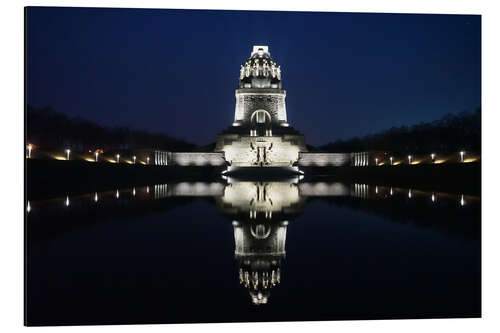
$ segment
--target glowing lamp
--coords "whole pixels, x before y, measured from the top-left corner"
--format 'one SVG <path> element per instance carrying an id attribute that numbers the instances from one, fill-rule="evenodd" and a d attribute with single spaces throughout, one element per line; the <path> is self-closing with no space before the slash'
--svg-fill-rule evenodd
<path id="1" fill-rule="evenodd" d="M 28 144 L 27 146 L 28 154 L 28 158 L 31 158 L 31 153 L 33 148 L 32 144 Z"/>
<path id="2" fill-rule="evenodd" d="M 116 156 L 116 162 L 119 163 L 120 156 L 118 153 Z"/>
<path id="3" fill-rule="evenodd" d="M 70 152 L 71 152 L 70 149 L 66 149 L 65 151 L 66 153 L 66 159 L 69 160 Z"/>

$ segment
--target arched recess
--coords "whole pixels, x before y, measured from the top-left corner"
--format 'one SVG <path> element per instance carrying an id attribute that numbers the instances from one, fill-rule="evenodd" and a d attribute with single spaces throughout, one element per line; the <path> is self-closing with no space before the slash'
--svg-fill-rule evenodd
<path id="1" fill-rule="evenodd" d="M 250 136 L 272 136 L 272 119 L 270 113 L 262 109 L 260 109 L 253 112 L 250 118 Z"/>

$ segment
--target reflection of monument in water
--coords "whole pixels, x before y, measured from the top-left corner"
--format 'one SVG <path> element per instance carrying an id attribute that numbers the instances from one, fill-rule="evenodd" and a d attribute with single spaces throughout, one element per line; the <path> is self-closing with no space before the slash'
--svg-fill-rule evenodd
<path id="1" fill-rule="evenodd" d="M 224 152 L 224 157 L 232 170 L 244 167 L 266 166 L 271 167 L 292 167 L 299 160 L 299 152 L 307 151 L 304 136 L 290 126 L 287 120 L 285 99 L 286 93 L 282 86 L 281 68 L 271 57 L 267 46 L 254 46 L 250 57 L 240 69 L 239 86 L 236 92 L 236 100 L 234 124 L 217 137 L 215 152 Z"/>
<path id="2" fill-rule="evenodd" d="M 239 264 L 239 282 L 249 290 L 253 304 L 266 304 L 270 296 L 270 290 L 281 282 L 281 262 L 285 255 L 286 234 L 288 222 L 298 215 L 303 208 L 304 200 L 300 195 L 298 186 L 294 183 L 276 182 L 238 182 L 228 184 L 224 191 L 224 195 L 216 199 L 218 208 L 233 221 L 235 245 L 235 257 Z"/>

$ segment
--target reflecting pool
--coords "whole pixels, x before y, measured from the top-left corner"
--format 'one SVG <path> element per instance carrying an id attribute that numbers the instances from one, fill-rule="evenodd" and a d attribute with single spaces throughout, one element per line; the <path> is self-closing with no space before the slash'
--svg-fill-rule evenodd
<path id="1" fill-rule="evenodd" d="M 301 182 L 297 178 L 286 181 L 255 182 L 226 179 L 225 182 L 153 184 L 148 186 L 119 189 L 26 202 L 26 289 L 27 323 L 32 325 L 159 323 L 243 321 L 280 321 L 354 319 L 467 317 L 480 317 L 481 200 L 475 196 L 374 185 L 324 182 Z"/>

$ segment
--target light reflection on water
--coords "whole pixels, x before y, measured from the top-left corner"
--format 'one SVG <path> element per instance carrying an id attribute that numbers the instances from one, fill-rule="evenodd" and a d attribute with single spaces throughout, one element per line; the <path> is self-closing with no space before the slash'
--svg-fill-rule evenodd
<path id="1" fill-rule="evenodd" d="M 478 241 L 480 237 L 480 198 L 476 196 L 356 183 L 350 184 L 331 182 L 248 182 L 230 180 L 226 183 L 182 182 L 112 190 L 81 195 L 69 195 L 63 198 L 27 202 L 29 244 L 39 242 L 56 237 L 64 237 L 65 233 L 77 232 L 113 218 L 139 218 L 187 204 L 196 200 L 208 200 L 216 209 L 219 215 L 230 221 L 233 231 L 234 258 L 238 266 L 233 276 L 247 292 L 250 304 L 263 305 L 271 302 L 271 291 L 281 287 L 283 279 L 298 280 L 298 276 L 285 276 L 284 271 L 288 228 L 303 215 L 309 220 L 315 219 L 308 207 L 314 207 L 319 203 L 350 210 L 394 223 L 411 224 L 418 229 L 430 229 L 452 238 L 463 238 Z M 307 239 L 314 239 L 315 235 L 301 235 Z"/>
<path id="2" fill-rule="evenodd" d="M 464 207 L 468 202 L 475 203 L 480 203 L 480 196 L 418 190 L 407 188 L 399 188 L 377 185 L 360 184 L 356 183 L 352 184 L 319 182 L 315 183 L 302 183 L 298 184 L 278 182 L 240 182 L 225 184 L 216 182 L 212 183 L 195 182 L 191 183 L 183 182 L 179 183 L 153 185 L 154 193 L 150 196 L 150 186 L 128 188 L 111 191 L 95 192 L 91 194 L 82 194 L 68 195 L 64 197 L 64 205 L 68 207 L 73 200 L 84 201 L 90 198 L 95 202 L 100 202 L 100 198 L 109 199 L 111 192 L 117 200 L 122 195 L 128 195 L 129 199 L 139 193 L 137 200 L 144 200 L 163 199 L 173 197 L 207 197 L 220 198 L 224 201 L 244 203 L 250 203 L 253 199 L 260 203 L 259 196 L 263 196 L 262 191 L 275 197 L 276 202 L 292 204 L 297 198 L 306 199 L 316 197 L 349 197 L 365 199 L 387 199 L 394 195 L 405 195 L 410 199 L 428 197 L 432 202 L 436 202 L 438 198 L 450 201 L 456 200 L 457 204 Z M 29 214 L 34 206 L 42 208 L 43 206 L 59 200 L 55 198 L 43 200 L 27 201 L 26 210 Z M 239 193 L 235 194 L 233 189 L 240 187 Z"/>

